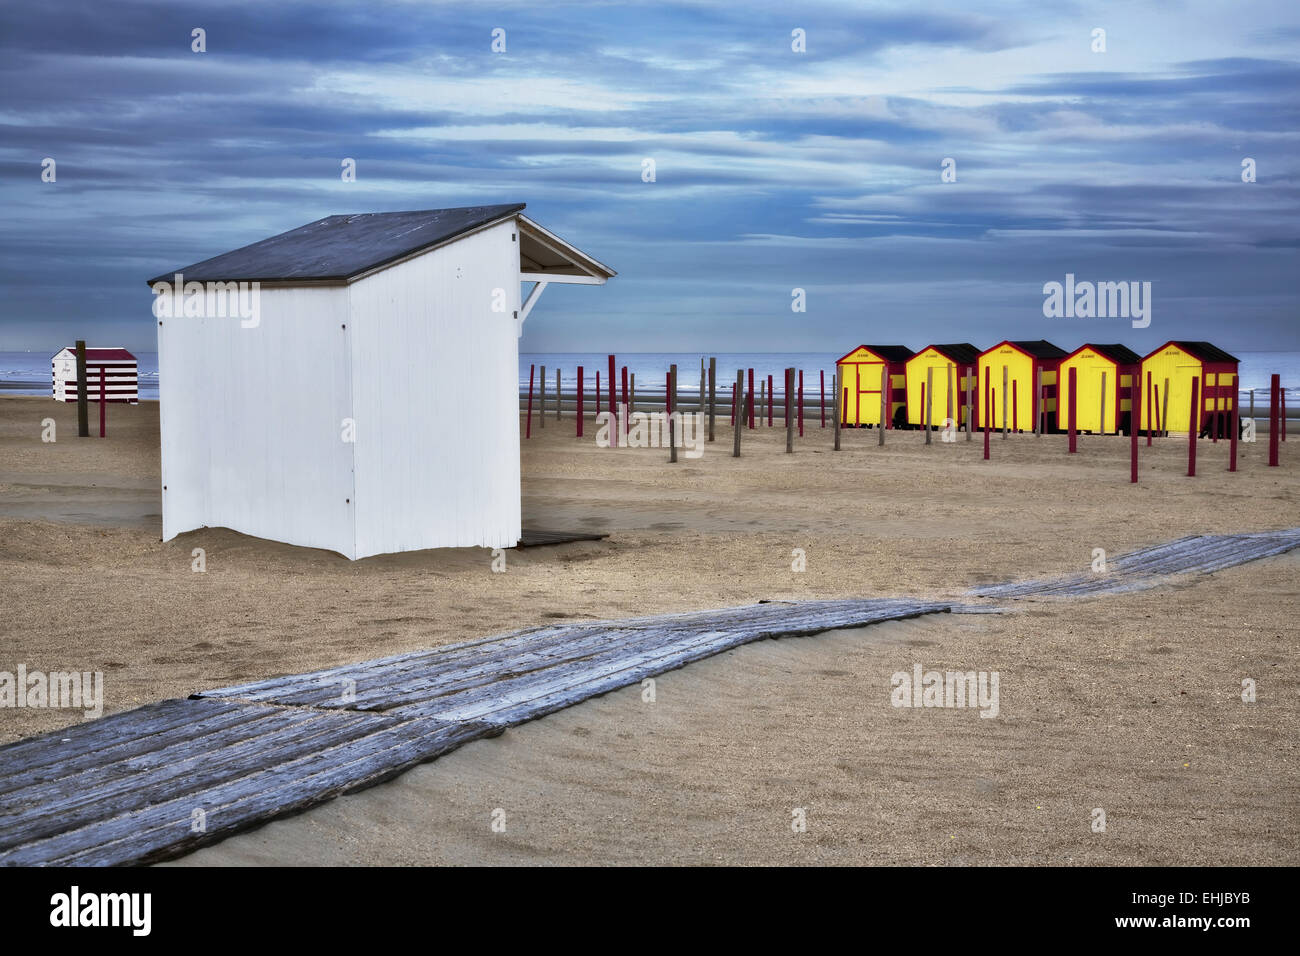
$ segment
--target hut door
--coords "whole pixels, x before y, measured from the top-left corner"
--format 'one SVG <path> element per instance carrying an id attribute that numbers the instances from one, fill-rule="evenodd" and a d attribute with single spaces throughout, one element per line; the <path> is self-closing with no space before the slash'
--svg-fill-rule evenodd
<path id="1" fill-rule="evenodd" d="M 1178 431 L 1185 431 L 1198 425 L 1189 425 L 1189 416 L 1191 412 L 1191 387 L 1193 378 L 1199 378 L 1198 390 L 1203 396 L 1204 382 L 1203 368 L 1199 363 L 1176 365 L 1169 389 L 1168 403 L 1169 413 L 1169 430 Z M 1153 378 L 1152 386 L 1159 386 L 1163 392 L 1164 383 Z M 1161 394 L 1159 411 L 1162 412 L 1165 399 Z M 1149 399 L 1145 394 L 1143 398 L 1144 408 Z M 1204 407 L 1203 399 L 1200 404 Z M 1142 388 L 1146 388 L 1145 381 Z"/>
<path id="2" fill-rule="evenodd" d="M 858 403 L 860 424 L 880 424 L 881 391 L 880 380 L 883 363 L 877 362 L 868 362 L 858 365 Z"/>

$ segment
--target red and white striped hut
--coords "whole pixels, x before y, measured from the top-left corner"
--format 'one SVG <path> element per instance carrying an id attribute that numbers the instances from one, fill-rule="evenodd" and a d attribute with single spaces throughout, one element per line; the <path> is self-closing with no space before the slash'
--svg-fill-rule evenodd
<path id="1" fill-rule="evenodd" d="M 107 402 L 113 403 L 138 403 L 138 365 L 136 357 L 124 348 L 92 348 L 86 347 L 87 385 L 88 400 L 98 401 L 100 396 L 100 381 L 102 368 Z M 55 401 L 77 402 L 77 356 L 75 346 L 61 349 L 52 359 L 52 394 Z"/>

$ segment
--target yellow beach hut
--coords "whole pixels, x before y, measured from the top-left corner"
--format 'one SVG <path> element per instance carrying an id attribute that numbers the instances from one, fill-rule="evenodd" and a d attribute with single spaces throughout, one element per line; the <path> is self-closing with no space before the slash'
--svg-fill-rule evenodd
<path id="1" fill-rule="evenodd" d="M 929 344 L 906 361 L 907 423 L 922 427 L 925 423 L 925 407 L 928 397 L 931 408 L 931 427 L 940 428 L 946 419 L 952 419 L 958 428 L 964 427 L 968 417 L 965 411 L 967 388 L 969 382 L 972 406 L 978 410 L 980 389 L 976 374 L 981 350 L 968 343 Z M 935 395 L 927 397 L 925 389 L 932 380 Z"/>
<path id="2" fill-rule="evenodd" d="M 1089 343 L 1078 348 L 1061 361 L 1059 371 L 1061 406 L 1059 425 L 1068 427 L 1070 369 L 1075 371 L 1076 397 L 1075 425 L 1077 430 L 1096 434 L 1128 431 L 1131 408 L 1131 389 L 1134 375 L 1138 373 L 1142 359 L 1138 354 L 1119 344 L 1095 344 Z"/>
<path id="3" fill-rule="evenodd" d="M 1220 437 L 1227 437 L 1234 395 L 1237 386 L 1239 359 L 1208 342 L 1171 340 L 1142 358 L 1142 429 L 1146 430 L 1149 424 L 1159 431 L 1187 432 L 1192 411 L 1192 380 L 1197 378 L 1200 409 L 1196 428 L 1199 434 L 1213 428 Z"/>
<path id="4" fill-rule="evenodd" d="M 902 423 L 906 401 L 906 362 L 913 354 L 909 348 L 897 345 L 861 345 L 837 361 L 841 406 L 841 424 L 847 426 L 879 425 L 881 416 L 881 374 L 883 368 L 888 376 L 887 383 L 889 415 L 888 427 L 894 427 Z"/>
<path id="5" fill-rule="evenodd" d="M 981 353 L 979 361 L 981 400 L 977 408 L 977 425 L 982 428 L 987 417 L 990 428 L 1002 429 L 1004 419 L 1008 429 L 1024 431 L 1032 430 L 1034 426 L 1034 391 L 1037 377 L 1041 376 L 1042 396 L 1041 410 L 1047 432 L 1057 427 L 1058 366 L 1067 352 L 1045 340 L 1031 341 L 1004 341 Z"/>

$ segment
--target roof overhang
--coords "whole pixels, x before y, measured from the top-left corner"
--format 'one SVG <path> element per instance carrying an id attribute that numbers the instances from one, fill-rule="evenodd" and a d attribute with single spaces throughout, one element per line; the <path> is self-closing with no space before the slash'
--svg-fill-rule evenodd
<path id="1" fill-rule="evenodd" d="M 599 285 L 616 275 L 615 271 L 520 213 L 517 218 L 519 240 L 520 280 Z"/>

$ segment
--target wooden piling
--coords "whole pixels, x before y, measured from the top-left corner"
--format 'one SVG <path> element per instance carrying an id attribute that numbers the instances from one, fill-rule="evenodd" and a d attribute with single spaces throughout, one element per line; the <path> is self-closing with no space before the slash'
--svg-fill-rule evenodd
<path id="1" fill-rule="evenodd" d="M 1107 433 L 1105 427 L 1106 397 L 1106 389 L 1107 373 L 1103 371 L 1101 374 L 1101 386 L 1100 413 L 1098 434 L 1104 435 Z"/>
<path id="2" fill-rule="evenodd" d="M 561 369 L 556 367 L 556 420 L 559 421 L 561 419 L 562 405 Z"/>
<path id="3" fill-rule="evenodd" d="M 535 366 L 530 363 L 530 377 L 527 404 L 526 427 L 526 439 L 531 437 L 531 424 L 533 397 L 534 381 Z"/>
<path id="4" fill-rule="evenodd" d="M 1073 454 L 1077 452 L 1077 383 L 1076 368 L 1072 365 L 1069 370 L 1067 395 L 1068 411 L 1068 453 Z"/>
<path id="5" fill-rule="evenodd" d="M 838 371 L 833 374 L 832 384 L 834 389 L 833 410 L 833 430 L 834 444 L 833 449 L 837 451 L 841 450 L 840 441 L 840 421 L 841 415 L 840 392 L 838 381 Z"/>
<path id="6" fill-rule="evenodd" d="M 799 369 L 798 376 L 798 381 L 796 399 L 798 434 L 801 439 L 804 435 L 803 394 L 803 371 Z"/>
<path id="7" fill-rule="evenodd" d="M 1170 386 L 1169 378 L 1164 378 L 1164 393 L 1162 409 L 1159 420 L 1158 427 L 1161 431 L 1162 437 L 1168 437 L 1169 432 L 1168 427 L 1168 409 Z"/>
<path id="8" fill-rule="evenodd" d="M 922 386 L 922 402 L 924 422 L 923 426 L 925 435 L 924 442 L 928 447 L 931 443 L 933 376 L 933 367 L 926 368 L 926 381 Z"/>
<path id="9" fill-rule="evenodd" d="M 1006 441 L 1008 426 L 1007 396 L 1009 392 L 1008 386 L 1009 376 L 1009 371 L 1008 366 L 1003 365 L 1003 389 L 1002 393 L 1004 397 L 1003 401 L 1002 418 L 1002 439 Z"/>
<path id="10" fill-rule="evenodd" d="M 706 409 L 706 375 L 704 359 L 702 356 L 701 358 L 699 384 L 699 402 L 697 409 L 701 416 L 700 422 L 702 422 Z"/>
<path id="11" fill-rule="evenodd" d="M 748 399 L 746 403 L 746 412 L 745 419 L 748 428 L 752 430 L 755 426 L 754 385 L 754 371 L 751 367 L 748 371 Z"/>
<path id="12" fill-rule="evenodd" d="M 676 424 L 677 394 L 677 368 L 674 363 L 670 368 L 667 388 L 668 400 L 671 404 L 667 418 L 668 422 L 670 453 L 669 462 L 677 463 Z"/>
<path id="13" fill-rule="evenodd" d="M 795 371 L 793 367 L 785 369 L 784 405 L 785 409 L 786 443 L 786 453 L 793 453 L 794 421 L 792 414 L 792 401 L 794 386 L 794 375 Z M 769 424 L 770 422 L 770 405 L 769 407 Z"/>
<path id="14" fill-rule="evenodd" d="M 1141 402 L 1141 378 L 1140 374 L 1131 375 L 1130 394 L 1130 404 L 1131 408 L 1130 421 L 1130 483 L 1138 483 L 1138 452 L 1139 446 L 1138 439 L 1140 424 Z"/>
<path id="15" fill-rule="evenodd" d="M 1041 436 L 1045 426 L 1043 419 L 1042 384 L 1042 367 L 1036 365 L 1034 369 L 1035 377 L 1033 403 L 1034 427 L 1033 432 L 1036 437 Z M 1059 381 L 1059 368 L 1058 370 L 1058 383 Z"/>
<path id="16" fill-rule="evenodd" d="M 542 364 L 539 371 L 539 427 L 545 428 L 546 412 L 546 367 Z M 557 393 L 557 402 L 560 399 Z"/>
<path id="17" fill-rule="evenodd" d="M 89 437 L 87 365 L 85 340 L 77 340 L 75 344 L 76 354 L 76 365 L 78 381 L 77 390 L 78 420 L 78 437 Z"/>
<path id="18" fill-rule="evenodd" d="M 1279 465 L 1279 434 L 1280 424 L 1279 417 L 1280 395 L 1280 375 L 1272 374 L 1270 381 L 1269 433 L 1269 467 L 1275 467 Z"/>
<path id="19" fill-rule="evenodd" d="M 1239 417 L 1239 399 L 1238 380 L 1237 376 L 1233 376 L 1231 396 L 1232 404 L 1230 425 L 1231 431 L 1229 438 L 1230 442 L 1230 450 L 1229 471 L 1234 473 L 1237 469 L 1237 447 L 1240 428 Z"/>
<path id="20" fill-rule="evenodd" d="M 952 423 L 955 428 L 956 418 L 960 416 L 954 414 L 955 365 L 949 364 L 947 367 L 946 377 L 947 391 L 947 413 L 946 422 Z"/>
<path id="21" fill-rule="evenodd" d="M 878 446 L 883 447 L 885 442 L 885 434 L 889 417 L 889 409 L 890 405 L 888 393 L 889 381 L 887 364 L 882 364 L 881 371 L 881 385 L 880 389 L 881 401 L 881 408 L 878 441 Z"/>
<path id="22" fill-rule="evenodd" d="M 1152 373 L 1148 372 L 1146 383 L 1146 398 L 1147 406 L 1145 416 L 1147 447 L 1151 447 L 1152 441 L 1153 401 L 1153 392 Z"/>
<path id="23" fill-rule="evenodd" d="M 983 418 L 984 424 L 984 441 L 983 456 L 984 460 L 989 460 L 990 454 L 990 424 L 992 416 L 992 391 L 990 387 L 990 367 L 986 366 L 984 372 L 985 405 Z"/>
<path id="24" fill-rule="evenodd" d="M 821 428 L 826 428 L 825 413 L 826 409 L 825 402 L 825 384 L 824 369 L 819 370 L 820 394 L 820 408 Z"/>
<path id="25" fill-rule="evenodd" d="M 713 442 L 715 438 L 714 432 L 715 426 L 716 402 L 716 357 L 710 357 L 708 373 L 708 441 Z"/>
<path id="26" fill-rule="evenodd" d="M 583 383 L 584 367 L 580 365 L 577 368 L 576 401 L 576 438 L 583 438 Z"/>
<path id="27" fill-rule="evenodd" d="M 743 401 L 744 387 L 744 371 L 740 370 L 737 374 L 735 389 L 736 408 L 733 417 L 733 457 L 741 457 L 741 446 L 742 416 L 745 410 L 740 406 Z"/>
<path id="28" fill-rule="evenodd" d="M 769 428 L 773 426 L 773 404 L 774 400 L 773 375 L 767 376 L 766 391 L 767 389 L 766 399 L 768 415 L 768 419 L 767 424 Z M 760 400 L 760 409 L 762 403 Z"/>
<path id="29" fill-rule="evenodd" d="M 1199 397 L 1200 377 L 1193 377 L 1191 387 L 1191 414 L 1189 420 L 1189 447 L 1188 470 L 1187 474 L 1190 478 L 1195 476 L 1197 441 L 1199 430 L 1199 421 L 1198 410 L 1200 406 Z"/>
<path id="30" fill-rule="evenodd" d="M 973 440 L 973 429 L 974 425 L 973 416 L 973 380 L 974 368 L 969 366 L 966 370 L 965 382 L 966 386 L 966 406 L 965 410 L 966 422 L 966 440 L 969 442 Z"/>

